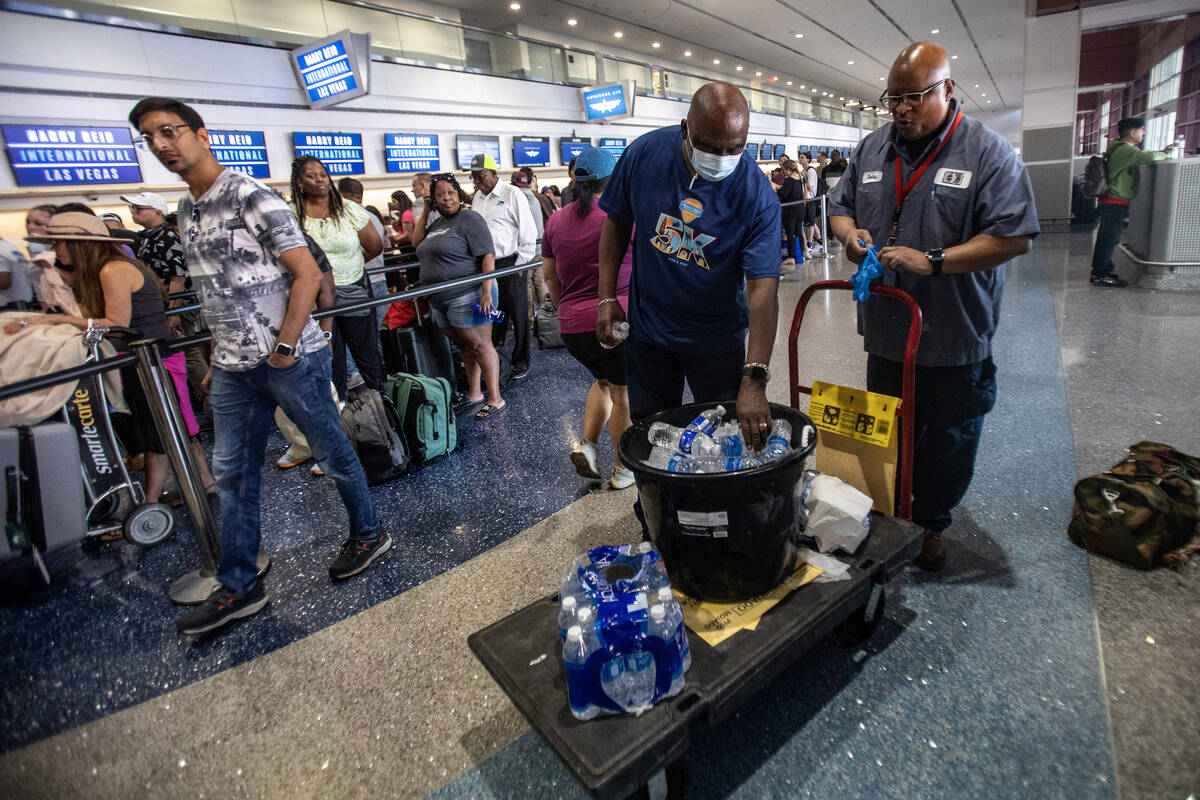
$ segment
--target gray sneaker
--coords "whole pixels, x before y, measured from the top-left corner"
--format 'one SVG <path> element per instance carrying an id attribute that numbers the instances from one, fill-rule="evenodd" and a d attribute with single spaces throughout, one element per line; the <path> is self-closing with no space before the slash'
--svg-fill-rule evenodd
<path id="1" fill-rule="evenodd" d="M 344 580 L 365 570 L 372 562 L 389 549 L 392 541 L 389 535 L 383 533 L 375 539 L 366 541 L 361 540 L 349 539 L 343 542 L 339 555 L 329 567 L 329 573 L 331 580 L 336 581 Z"/>

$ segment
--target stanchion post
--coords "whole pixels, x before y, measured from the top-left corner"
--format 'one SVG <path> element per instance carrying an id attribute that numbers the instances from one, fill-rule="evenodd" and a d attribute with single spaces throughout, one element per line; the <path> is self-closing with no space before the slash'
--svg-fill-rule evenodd
<path id="1" fill-rule="evenodd" d="M 176 475 L 181 493 L 192 519 L 192 527 L 202 559 L 202 568 L 187 574 L 173 584 L 169 593 L 174 602 L 188 604 L 201 602 L 216 585 L 215 578 L 219 557 L 218 527 L 191 453 L 190 445 L 173 385 L 156 340 L 139 340 L 130 346 L 137 359 L 137 369 L 160 439 Z"/>
<path id="2" fill-rule="evenodd" d="M 822 249 L 826 259 L 831 257 L 827 226 L 827 194 L 821 194 L 820 198 Z"/>

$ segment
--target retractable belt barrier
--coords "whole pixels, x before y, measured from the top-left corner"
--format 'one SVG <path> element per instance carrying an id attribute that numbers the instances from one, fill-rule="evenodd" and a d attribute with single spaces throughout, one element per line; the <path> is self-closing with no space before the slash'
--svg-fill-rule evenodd
<path id="1" fill-rule="evenodd" d="M 819 202 L 821 207 L 820 219 L 821 239 L 824 254 L 820 257 L 829 258 L 827 222 L 828 218 L 827 205 L 827 195 L 822 194 L 816 197 L 786 202 L 780 204 L 781 208 L 785 208 L 800 205 Z"/>

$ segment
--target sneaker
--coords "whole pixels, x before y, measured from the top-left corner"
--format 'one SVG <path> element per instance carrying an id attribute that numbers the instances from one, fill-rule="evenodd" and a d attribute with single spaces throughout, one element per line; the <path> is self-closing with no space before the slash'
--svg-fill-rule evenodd
<path id="1" fill-rule="evenodd" d="M 528 365 L 518 366 L 514 366 L 511 375 L 511 380 L 517 380 L 522 379 L 528 375 L 531 367 Z"/>
<path id="2" fill-rule="evenodd" d="M 377 558 L 389 549 L 392 541 L 389 535 L 381 533 L 377 538 L 368 541 L 349 539 L 343 542 L 339 555 L 329 567 L 329 573 L 331 580 L 339 582 L 363 571 Z"/>
<path id="3" fill-rule="evenodd" d="M 1090 284 L 1094 286 L 1117 288 L 1122 288 L 1127 286 L 1128 282 L 1115 274 L 1111 274 L 1100 276 L 1092 275 L 1089 280 Z"/>
<path id="4" fill-rule="evenodd" d="M 621 490 L 632 486 L 635 482 L 635 478 L 633 472 L 626 468 L 613 466 L 608 486 L 611 490 Z"/>
<path id="5" fill-rule="evenodd" d="M 600 479 L 601 475 L 598 470 L 597 454 L 595 445 L 583 439 L 573 447 L 570 458 L 578 474 L 583 477 L 595 479 Z"/>
<path id="6" fill-rule="evenodd" d="M 913 563 L 921 569 L 928 571 L 938 571 L 942 569 L 946 560 L 946 548 L 942 540 L 941 533 L 926 529 L 924 533 L 924 539 L 920 554 L 915 558 Z"/>
<path id="7" fill-rule="evenodd" d="M 325 474 L 319 463 L 314 463 L 310 469 L 310 474 L 316 477 L 323 477 Z"/>
<path id="8" fill-rule="evenodd" d="M 297 453 L 294 444 L 275 462 L 277 467 L 281 469 L 288 469 L 299 465 L 308 460 L 311 456 L 306 455 L 302 456 Z"/>
<path id="9" fill-rule="evenodd" d="M 177 630 L 183 635 L 194 636 L 215 630 L 235 620 L 251 616 L 259 612 L 269 601 L 260 581 L 245 596 L 238 598 L 225 586 L 218 586 L 203 603 L 187 613 L 177 621 Z"/>

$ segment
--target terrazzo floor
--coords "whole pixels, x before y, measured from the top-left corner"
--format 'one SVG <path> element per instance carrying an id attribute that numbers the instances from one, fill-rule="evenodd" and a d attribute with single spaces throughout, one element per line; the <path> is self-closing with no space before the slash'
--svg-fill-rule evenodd
<path id="1" fill-rule="evenodd" d="M 120 546 L 81 559 L 71 579 L 40 601 L 0 606 L 4 674 L 0 705 L 0 795 L 16 797 L 575 797 L 583 792 L 466 649 L 466 635 L 553 590 L 563 562 L 589 545 L 637 539 L 630 492 L 596 492 L 573 473 L 564 453 L 578 434 L 588 375 L 562 350 L 535 352 L 531 376 L 507 389 L 508 412 L 483 424 L 460 418 L 462 448 L 455 456 L 372 492 L 397 544 L 361 578 L 334 587 L 323 576 L 346 523 L 330 482 L 265 466 L 264 542 L 273 557 L 268 610 L 219 636 L 192 644 L 176 636 L 165 589 L 196 560 L 186 530 L 152 551 Z M 1116 461 L 1127 443 L 1151 437 L 1200 453 L 1188 404 L 1195 398 L 1200 315 L 1195 295 L 1092 289 L 1084 279 L 1091 234 L 1044 234 L 1031 254 L 1012 264 L 996 346 L 1001 398 L 987 421 L 975 480 L 949 531 L 950 561 L 942 574 L 907 571 L 891 581 L 884 624 L 861 648 L 817 647 L 719 728 L 696 730 L 686 761 L 691 797 L 1185 797 L 1200 790 L 1194 721 L 1200 692 L 1189 677 L 1199 654 L 1195 563 L 1182 573 L 1136 573 L 1087 556 L 1064 537 L 1074 479 Z M 816 298 L 801 338 L 803 374 L 860 386 L 863 362 L 847 295 Z M 850 274 L 837 258 L 804 265 L 781 283 L 780 337 L 771 363 L 775 375 L 787 375 L 786 336 L 798 292 L 811 280 Z M 770 399 L 786 403 L 786 381 L 775 380 Z"/>

